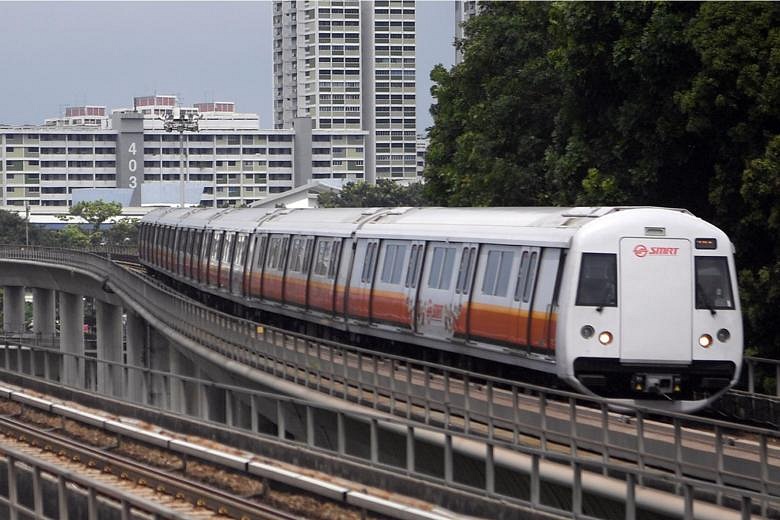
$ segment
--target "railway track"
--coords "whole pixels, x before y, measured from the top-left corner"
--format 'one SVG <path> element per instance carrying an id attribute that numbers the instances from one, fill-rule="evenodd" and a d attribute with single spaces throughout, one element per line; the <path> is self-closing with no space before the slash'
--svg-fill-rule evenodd
<path id="1" fill-rule="evenodd" d="M 42 430 L 17 416 L 0 416 L 0 443 L 19 452 L 25 453 L 33 458 L 46 461 L 65 469 L 85 476 L 127 494 L 157 503 L 188 518 L 204 518 L 254 520 L 299 520 L 301 516 L 257 501 L 267 489 L 260 488 L 256 496 L 238 496 L 232 492 L 224 491 L 211 484 L 203 483 L 186 476 L 188 468 L 182 467 L 172 472 L 169 468 L 155 467 L 132 460 L 125 455 L 119 455 L 112 452 L 118 445 L 96 447 L 87 442 L 76 440 L 63 434 L 63 429 Z"/>

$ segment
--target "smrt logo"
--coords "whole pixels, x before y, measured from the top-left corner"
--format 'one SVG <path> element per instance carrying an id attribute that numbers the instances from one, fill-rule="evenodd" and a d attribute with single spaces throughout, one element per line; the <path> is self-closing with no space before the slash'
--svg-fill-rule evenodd
<path id="1" fill-rule="evenodd" d="M 649 248 L 642 244 L 639 244 L 633 248 L 634 255 L 640 258 L 650 255 L 651 256 L 675 256 L 678 254 L 679 248 L 673 247 L 653 247 Z"/>

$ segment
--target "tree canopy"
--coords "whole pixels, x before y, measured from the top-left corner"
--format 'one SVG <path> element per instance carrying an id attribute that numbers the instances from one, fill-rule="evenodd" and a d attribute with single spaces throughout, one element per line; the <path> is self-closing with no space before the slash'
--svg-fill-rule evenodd
<path id="1" fill-rule="evenodd" d="M 408 206 L 419 206 L 427 204 L 424 197 L 422 184 L 414 183 L 407 186 L 399 184 L 389 179 L 379 179 L 374 186 L 363 181 L 346 183 L 340 192 L 331 192 L 321 193 L 318 197 L 318 204 L 322 207 L 385 207 Z"/>
<path id="2" fill-rule="evenodd" d="M 780 304 L 780 54 L 780 3 L 579 3 L 485 2 L 480 13 L 464 25 L 465 39 L 459 43 L 465 60 L 449 70 L 439 66 L 432 71 L 433 118 L 426 164 L 426 194 L 433 203 L 447 205 L 653 205 L 685 208 L 723 228 L 735 242 L 749 343 L 765 355 L 780 357 L 780 324 L 770 316 Z"/>
<path id="3" fill-rule="evenodd" d="M 101 223 L 102 224 L 111 218 L 121 215 L 122 209 L 122 205 L 117 202 L 109 202 L 99 199 L 92 201 L 83 201 L 73 205 L 69 211 L 71 215 L 79 217 L 83 219 L 93 226 L 93 234 L 99 233 Z"/>

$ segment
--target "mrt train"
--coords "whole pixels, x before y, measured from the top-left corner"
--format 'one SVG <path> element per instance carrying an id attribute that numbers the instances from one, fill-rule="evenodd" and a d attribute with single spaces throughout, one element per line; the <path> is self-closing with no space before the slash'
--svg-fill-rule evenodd
<path id="1" fill-rule="evenodd" d="M 723 231 L 683 210 L 646 207 L 581 207 L 573 208 L 361 208 L 316 209 L 251 208 L 239 209 L 158 209 L 141 219 L 140 260 L 148 269 L 201 293 L 232 301 L 246 308 L 293 318 L 360 337 L 376 337 L 417 348 L 438 349 L 452 356 L 483 359 L 557 377 L 581 392 L 607 397 L 616 402 L 687 412 L 703 408 L 738 380 L 743 352 L 743 336 L 732 244 Z"/>

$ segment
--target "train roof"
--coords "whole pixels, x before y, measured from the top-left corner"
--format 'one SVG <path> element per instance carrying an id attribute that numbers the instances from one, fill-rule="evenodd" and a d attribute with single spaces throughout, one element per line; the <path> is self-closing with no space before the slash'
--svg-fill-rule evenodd
<path id="1" fill-rule="evenodd" d="M 143 218 L 144 222 L 202 228 L 227 229 L 251 233 L 258 229 L 272 233 L 316 235 L 374 237 L 388 239 L 398 238 L 427 240 L 483 242 L 487 240 L 497 243 L 514 242 L 519 238 L 541 245 L 566 245 L 578 229 L 600 217 L 619 211 L 635 209 L 640 207 L 518 207 L 484 208 L 401 207 L 397 208 L 309 208 L 286 209 L 282 208 L 168 209 L 152 213 Z"/>

